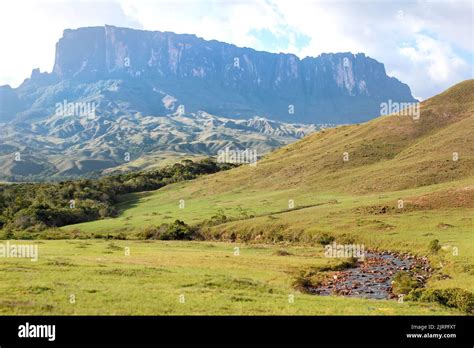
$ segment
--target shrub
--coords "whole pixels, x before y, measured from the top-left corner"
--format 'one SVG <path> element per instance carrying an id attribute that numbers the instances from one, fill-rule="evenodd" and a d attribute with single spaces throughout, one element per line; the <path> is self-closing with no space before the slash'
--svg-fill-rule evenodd
<path id="1" fill-rule="evenodd" d="M 328 233 L 323 233 L 318 237 L 317 242 L 318 243 L 322 245 L 327 245 L 333 243 L 335 239 L 335 237 L 327 234 Z"/>
<path id="2" fill-rule="evenodd" d="M 138 235 L 137 237 L 140 239 L 147 239 L 145 240 L 152 239 L 157 239 L 158 228 L 157 228 L 153 226 L 146 226 Z"/>
<path id="3" fill-rule="evenodd" d="M 310 269 L 308 270 L 304 270 L 299 273 L 295 278 L 293 282 L 293 287 L 298 290 L 304 293 L 310 293 L 311 288 L 315 288 L 321 286 L 328 277 L 328 275 L 323 273 L 319 273 L 317 269 Z"/>
<path id="4" fill-rule="evenodd" d="M 214 214 L 208 222 L 207 221 L 208 225 L 213 226 L 217 225 L 222 224 L 228 221 L 228 218 L 224 213 L 223 209 L 219 209 L 216 214 L 215 216 Z"/>
<path id="5" fill-rule="evenodd" d="M 407 272 L 405 272 L 401 271 L 396 273 L 393 279 L 394 282 L 392 288 L 392 292 L 397 295 L 402 294 L 406 295 L 407 294 L 414 289 L 418 288 L 420 285 L 418 281 L 414 278 Z"/>
<path id="6" fill-rule="evenodd" d="M 115 234 L 115 239 L 120 240 L 126 240 L 127 238 L 126 234 L 122 232 L 119 232 L 116 236 Z"/>
<path id="7" fill-rule="evenodd" d="M 430 252 L 435 253 L 436 253 L 441 249 L 441 245 L 439 244 L 439 240 L 435 239 L 436 240 L 432 240 L 429 244 L 429 248 Z"/>
<path id="8" fill-rule="evenodd" d="M 52 228 L 48 228 L 38 234 L 37 238 L 40 239 L 54 240 L 65 239 L 79 238 L 79 237 L 83 238 L 87 238 L 89 236 L 82 234 L 76 230 L 76 229 L 68 231 L 60 230 L 62 229 Z"/>
<path id="9" fill-rule="evenodd" d="M 197 231 L 197 229 L 190 226 L 180 220 L 175 220 L 174 224 L 164 224 L 160 226 L 156 234 L 156 238 L 162 240 L 190 240 L 195 238 Z"/>
<path id="10" fill-rule="evenodd" d="M 445 289 L 413 289 L 406 298 L 408 300 L 424 302 L 431 302 L 438 303 L 447 307 L 455 308 L 467 314 L 474 314 L 474 294 L 463 289 L 457 288 L 449 288 Z"/>
<path id="11" fill-rule="evenodd" d="M 8 240 L 10 239 L 14 239 L 14 234 L 12 230 L 10 229 L 4 229 L 3 232 L 3 234 L 0 239 Z"/>

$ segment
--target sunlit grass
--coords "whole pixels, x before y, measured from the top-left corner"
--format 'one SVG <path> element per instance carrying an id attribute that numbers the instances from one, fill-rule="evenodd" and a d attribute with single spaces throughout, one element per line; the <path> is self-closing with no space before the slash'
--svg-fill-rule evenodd
<path id="1" fill-rule="evenodd" d="M 128 315 L 225 315 L 238 314 L 247 315 L 264 314 L 340 315 L 429 314 L 457 314 L 455 310 L 449 310 L 434 304 L 402 303 L 392 300 L 372 300 L 314 296 L 299 293 L 292 288 L 293 273 L 299 269 L 326 263 L 327 259 L 322 257 L 322 248 L 284 246 L 290 256 L 278 256 L 275 252 L 283 246 L 267 245 L 244 245 L 239 243 L 108 241 L 77 240 L 73 241 L 39 241 L 39 259 L 36 263 L 26 259 L 3 259 L 0 268 L 0 314 L 13 314 L 77 315 L 82 314 L 113 315 L 121 314 Z M 126 248 L 130 248 L 130 256 L 125 256 Z M 290 295 L 294 295 L 294 303 L 289 303 Z M 184 303 L 180 302 L 180 295 L 184 295 Z M 240 248 L 238 257 L 235 247 Z"/>

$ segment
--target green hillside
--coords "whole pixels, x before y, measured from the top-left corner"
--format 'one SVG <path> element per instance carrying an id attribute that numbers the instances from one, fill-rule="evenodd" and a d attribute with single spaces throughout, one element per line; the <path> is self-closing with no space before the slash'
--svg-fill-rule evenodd
<path id="1" fill-rule="evenodd" d="M 446 197 L 441 204 L 445 209 L 455 205 L 460 195 L 472 194 L 474 178 L 474 139 L 471 134 L 474 129 L 474 79 L 459 84 L 421 104 L 421 113 L 418 121 L 406 116 L 385 116 L 361 125 L 345 126 L 317 132 L 296 143 L 287 146 L 273 152 L 258 162 L 258 166 L 243 166 L 229 171 L 203 177 L 189 182 L 172 185 L 154 192 L 129 195 L 119 207 L 122 211 L 119 218 L 66 227 L 87 232 L 113 233 L 171 221 L 178 218 L 190 223 L 196 223 L 220 213 L 236 218 L 287 211 L 291 199 L 296 208 L 307 206 L 325 207 L 330 206 L 385 204 L 396 206 L 398 199 L 413 200 L 423 197 L 424 204 L 440 195 Z M 186 202 L 185 209 L 180 209 L 178 201 L 182 199 Z M 464 201 L 465 208 L 472 208 L 472 201 Z M 349 161 L 343 162 L 343 153 L 348 152 Z M 453 161 L 453 152 L 458 154 L 459 160 Z"/>

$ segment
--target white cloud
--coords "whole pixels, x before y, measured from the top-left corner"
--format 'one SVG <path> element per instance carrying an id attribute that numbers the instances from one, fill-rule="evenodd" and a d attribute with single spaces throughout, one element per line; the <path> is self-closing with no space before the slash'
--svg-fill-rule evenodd
<path id="1" fill-rule="evenodd" d="M 324 52 L 363 52 L 385 64 L 388 74 L 396 77 L 410 86 L 414 94 L 424 99 L 440 92 L 457 82 L 473 77 L 473 66 L 472 57 L 474 53 L 472 3 L 462 2 L 374 2 L 360 1 L 356 2 L 342 1 L 331 2 L 311 1 L 304 2 L 304 6 L 295 6 L 292 2 L 278 1 L 278 6 L 287 24 L 295 31 L 303 33 L 311 38 L 309 45 L 302 48 L 289 48 L 301 56 L 314 56 Z M 455 51 L 456 46 L 465 51 L 467 55 L 462 56 Z"/>
<path id="2" fill-rule="evenodd" d="M 219 1 L 215 0 L 199 1 L 182 0 L 178 1 L 150 1 L 120 0 L 124 13 L 138 21 L 147 29 L 151 30 L 170 31 L 181 33 L 195 34 L 209 40 L 213 39 L 232 43 L 239 46 L 255 47 L 261 44 L 249 33 L 253 30 L 268 29 L 275 33 L 279 32 L 281 23 L 271 6 L 265 0 L 243 1 Z"/>
<path id="3" fill-rule="evenodd" d="M 405 47 L 400 49 L 400 53 L 408 58 L 412 62 L 427 72 L 431 80 L 438 82 L 446 81 L 450 78 L 450 74 L 454 71 L 468 68 L 467 64 L 453 53 L 449 45 L 423 35 L 417 35 L 416 45 L 412 47 Z"/>

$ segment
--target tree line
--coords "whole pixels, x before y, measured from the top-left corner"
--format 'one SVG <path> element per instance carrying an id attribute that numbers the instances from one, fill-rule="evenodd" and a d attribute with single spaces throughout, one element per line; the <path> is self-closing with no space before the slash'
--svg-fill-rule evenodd
<path id="1" fill-rule="evenodd" d="M 8 184 L 0 186 L 0 229 L 7 231 L 39 231 L 52 227 L 56 227 L 116 216 L 118 212 L 116 206 L 120 195 L 137 192 L 155 190 L 175 182 L 193 179 L 201 175 L 214 173 L 235 167 L 235 165 L 223 163 L 217 163 L 212 159 L 206 159 L 196 162 L 187 160 L 159 169 L 127 173 L 102 177 L 97 179 L 83 179 L 64 181 L 56 183 L 34 183 Z"/>

